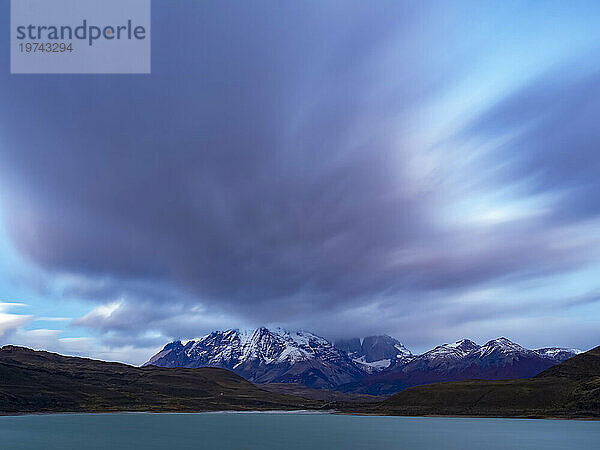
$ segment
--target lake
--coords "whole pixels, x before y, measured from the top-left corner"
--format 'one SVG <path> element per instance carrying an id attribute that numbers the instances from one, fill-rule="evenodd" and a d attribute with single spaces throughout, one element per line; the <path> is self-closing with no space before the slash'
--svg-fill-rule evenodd
<path id="1" fill-rule="evenodd" d="M 202 449 L 386 449 L 504 450 L 553 449 L 588 450 L 599 448 L 600 436 L 600 421 L 586 421 L 505 419 L 394 417 L 355 416 L 307 413 L 226 413 L 170 414 L 118 413 L 114 414 L 70 414 L 15 416 L 0 417 L 0 449 L 27 449 L 63 450 L 74 449 L 97 450 L 167 449 L 171 450 Z"/>

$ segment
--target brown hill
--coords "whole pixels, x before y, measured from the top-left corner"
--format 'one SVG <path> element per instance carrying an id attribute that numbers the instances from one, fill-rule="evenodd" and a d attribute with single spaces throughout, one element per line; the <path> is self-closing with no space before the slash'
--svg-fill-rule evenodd
<path id="1" fill-rule="evenodd" d="M 320 403 L 291 396 L 269 392 L 261 389 L 228 370 L 213 368 L 185 369 L 170 369 L 151 366 L 139 368 L 117 363 L 110 363 L 89 359 L 63 356 L 43 351 L 34 351 L 23 347 L 5 346 L 0 351 L 0 414 L 36 412 L 162 411 L 256 410 L 317 408 Z"/>

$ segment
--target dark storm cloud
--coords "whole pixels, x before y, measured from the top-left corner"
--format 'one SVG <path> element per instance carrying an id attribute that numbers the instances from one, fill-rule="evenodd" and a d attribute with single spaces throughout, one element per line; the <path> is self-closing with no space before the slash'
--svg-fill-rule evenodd
<path id="1" fill-rule="evenodd" d="M 310 2 L 225 6 L 209 2 L 162 2 L 154 6 L 152 76 L 102 76 L 2 77 L 2 161 L 0 173 L 6 224 L 18 250 L 50 273 L 77 274 L 81 282 L 64 289 L 65 296 L 119 304 L 116 309 L 95 311 L 75 323 L 107 333 L 114 344 L 126 341 L 127 332 L 141 335 L 144 330 L 155 329 L 172 336 L 192 337 L 197 329 L 228 323 L 221 312 L 253 324 L 276 321 L 319 323 L 325 311 L 343 315 L 346 309 L 365 307 L 381 298 L 393 298 L 396 314 L 402 315 L 405 303 L 435 302 L 431 293 L 465 289 L 491 280 L 546 275 L 578 267 L 596 256 L 580 252 L 590 242 L 574 239 L 556 247 L 556 220 L 545 223 L 545 217 L 494 226 L 446 225 L 439 216 L 451 186 L 434 176 L 416 180 L 409 162 L 422 151 L 407 139 L 416 110 L 442 90 L 454 75 L 444 43 L 443 9 L 392 2 L 373 9 L 364 2 L 322 5 Z M 493 153 L 492 168 L 511 162 L 494 183 L 509 183 L 536 175 L 537 191 L 558 190 L 569 195 L 568 208 L 595 218 L 598 160 L 598 133 L 594 118 L 599 114 L 597 76 L 579 82 L 538 84 L 523 89 L 482 116 L 463 133 L 468 136 L 499 135 L 519 131 L 515 138 Z M 371 328 L 385 326 L 377 311 L 365 318 Z M 203 306 L 196 313 L 185 314 L 195 304 Z"/>
<path id="2" fill-rule="evenodd" d="M 402 194 L 385 135 L 372 131 L 382 126 L 394 103 L 407 108 L 438 82 L 428 77 L 426 64 L 405 69 L 403 60 L 384 54 L 384 45 L 415 33 L 414 17 L 420 13 L 404 7 L 393 14 L 356 5 L 342 16 L 309 3 L 281 9 L 273 3 L 261 11 L 246 6 L 235 11 L 189 4 L 155 10 L 154 73 L 149 77 L 81 77 L 11 78 L 6 80 L 8 99 L 2 111 L 8 141 L 2 173 L 9 211 L 8 226 L 20 249 L 47 269 L 124 278 L 152 278 L 189 284 L 201 298 L 240 302 L 278 299 L 305 291 L 338 291 L 345 296 L 368 291 L 390 275 L 373 271 L 358 279 L 352 274 L 365 268 L 394 242 L 409 239 L 425 224 L 420 200 Z"/>

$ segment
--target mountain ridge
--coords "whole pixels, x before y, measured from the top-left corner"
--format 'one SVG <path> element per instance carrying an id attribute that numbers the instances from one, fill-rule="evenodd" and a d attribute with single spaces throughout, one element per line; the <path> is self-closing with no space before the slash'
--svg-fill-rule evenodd
<path id="1" fill-rule="evenodd" d="M 481 346 L 472 341 L 464 339 L 452 344 L 444 344 L 413 358 L 405 364 L 393 367 L 388 370 L 373 374 L 356 381 L 338 387 L 340 391 L 373 395 L 389 395 L 410 387 L 432 383 L 479 379 L 493 380 L 530 378 L 550 367 L 564 361 L 568 352 L 573 357 L 579 350 L 555 349 L 549 352 L 547 348 L 535 350 L 526 349 L 504 337 L 489 340 Z"/>

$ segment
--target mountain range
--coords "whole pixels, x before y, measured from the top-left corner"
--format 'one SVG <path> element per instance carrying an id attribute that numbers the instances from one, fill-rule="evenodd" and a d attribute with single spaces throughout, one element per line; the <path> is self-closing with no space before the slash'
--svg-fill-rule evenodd
<path id="1" fill-rule="evenodd" d="M 464 339 L 452 344 L 444 344 L 420 355 L 415 355 L 396 339 L 389 336 L 373 336 L 336 341 L 335 345 L 326 339 L 306 331 L 290 331 L 278 329 L 262 329 L 215 331 L 201 338 L 184 343 L 177 341 L 168 344 L 144 365 L 174 368 L 218 367 L 228 369 L 254 383 L 292 383 L 314 388 L 336 389 L 343 392 L 379 395 L 388 395 L 413 386 L 444 381 L 456 381 L 472 379 L 485 379 L 489 380 L 527 378 L 535 375 L 578 354 L 580 350 L 550 347 L 533 350 L 527 349 L 505 338 L 492 339 L 483 345 Z"/>
<path id="2" fill-rule="evenodd" d="M 580 353 L 577 349 L 547 348 L 529 350 L 505 338 L 491 340 L 481 346 L 470 340 L 464 339 L 452 344 L 443 344 L 404 363 L 396 364 L 381 372 L 372 374 L 361 379 L 338 387 L 342 392 L 365 393 L 375 395 L 385 395 L 395 393 L 412 386 L 441 382 L 475 379 L 495 380 L 527 378 L 532 377 L 546 369 Z"/>

